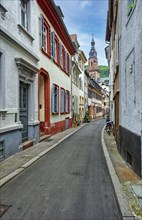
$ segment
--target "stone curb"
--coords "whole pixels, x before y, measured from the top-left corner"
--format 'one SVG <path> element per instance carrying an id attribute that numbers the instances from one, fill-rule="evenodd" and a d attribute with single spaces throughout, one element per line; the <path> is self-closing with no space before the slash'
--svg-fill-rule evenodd
<path id="1" fill-rule="evenodd" d="M 28 167 L 34 163 L 36 161 L 47 153 L 54 148 L 60 143 L 73 134 L 79 130 L 87 124 L 83 124 L 83 125 L 72 132 L 61 139 L 57 141 L 58 142 L 52 145 L 52 146 L 47 149 L 43 151 L 33 158 L 26 163 L 22 165 L 22 166 L 11 173 L 0 180 L 0 187 L 7 183 L 9 181 L 23 171 Z"/>
<path id="2" fill-rule="evenodd" d="M 106 161 L 108 168 L 112 181 L 115 192 L 117 198 L 121 213 L 122 213 L 123 220 L 135 220 L 135 217 L 134 217 L 128 204 L 128 202 L 124 196 L 122 190 L 121 185 L 119 181 L 118 177 L 116 173 L 110 158 L 109 154 L 107 150 L 107 148 L 105 144 L 104 137 L 104 133 L 105 125 L 103 129 L 102 128 L 101 140 Z"/>

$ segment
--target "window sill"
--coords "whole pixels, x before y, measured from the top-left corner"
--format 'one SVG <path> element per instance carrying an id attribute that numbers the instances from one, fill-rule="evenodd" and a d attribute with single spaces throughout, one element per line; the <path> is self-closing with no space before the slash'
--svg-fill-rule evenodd
<path id="1" fill-rule="evenodd" d="M 42 49 L 42 53 L 50 59 L 51 59 L 50 55 L 46 52 L 45 53 L 44 49 Z"/>
<path id="2" fill-rule="evenodd" d="M 60 113 L 56 112 L 52 112 L 52 115 L 58 115 Z"/>
<path id="3" fill-rule="evenodd" d="M 34 39 L 28 31 L 20 24 L 18 24 L 19 32 L 23 32 L 31 41 L 31 42 L 35 40 Z"/>
<path id="4" fill-rule="evenodd" d="M 5 113 L 9 110 L 6 109 L 0 109 L 0 113 Z"/>
<path id="5" fill-rule="evenodd" d="M 63 112 L 61 113 L 60 114 L 60 115 L 69 114 L 71 112 Z"/>

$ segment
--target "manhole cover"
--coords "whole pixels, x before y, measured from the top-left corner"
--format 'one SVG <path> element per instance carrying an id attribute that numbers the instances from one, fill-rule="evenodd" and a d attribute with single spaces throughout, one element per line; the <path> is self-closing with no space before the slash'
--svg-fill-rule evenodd
<path id="1" fill-rule="evenodd" d="M 0 217 L 12 206 L 10 205 L 0 205 Z"/>
<path id="2" fill-rule="evenodd" d="M 49 142 L 53 140 L 54 139 L 50 139 L 48 138 L 42 141 L 45 142 Z"/>
<path id="3" fill-rule="evenodd" d="M 76 171 L 78 172 L 73 172 L 73 175 L 80 175 L 80 172 Z"/>

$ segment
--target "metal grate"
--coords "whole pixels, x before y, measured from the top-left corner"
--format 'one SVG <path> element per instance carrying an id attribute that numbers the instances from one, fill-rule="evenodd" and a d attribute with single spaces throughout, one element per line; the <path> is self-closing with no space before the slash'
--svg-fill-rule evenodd
<path id="1" fill-rule="evenodd" d="M 73 175 L 80 175 L 80 172 L 76 171 L 77 172 L 73 172 Z"/>

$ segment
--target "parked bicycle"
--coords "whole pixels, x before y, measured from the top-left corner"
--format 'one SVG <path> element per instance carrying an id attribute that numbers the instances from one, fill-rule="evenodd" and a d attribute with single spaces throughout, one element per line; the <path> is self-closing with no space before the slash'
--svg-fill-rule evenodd
<path id="1" fill-rule="evenodd" d="M 109 116 L 107 116 L 106 121 L 106 125 L 105 129 L 108 135 L 109 134 L 110 135 L 111 134 L 113 122 L 110 120 Z"/>
<path id="2" fill-rule="evenodd" d="M 106 125 L 105 129 L 108 135 L 110 135 L 112 131 L 112 121 L 110 121 L 106 123 Z"/>

